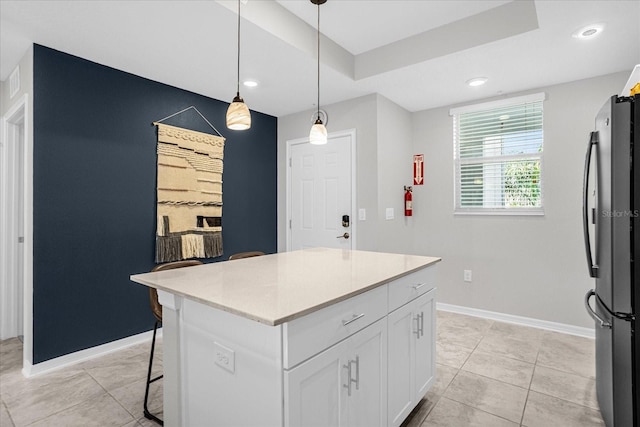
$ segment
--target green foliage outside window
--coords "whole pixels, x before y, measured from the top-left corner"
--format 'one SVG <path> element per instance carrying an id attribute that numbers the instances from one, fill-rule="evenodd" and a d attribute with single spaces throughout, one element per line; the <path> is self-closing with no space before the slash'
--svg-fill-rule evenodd
<path id="1" fill-rule="evenodd" d="M 535 161 L 519 161 L 507 163 L 504 176 L 505 180 L 504 185 L 506 207 L 539 207 L 541 203 L 540 178 L 540 160 Z"/>

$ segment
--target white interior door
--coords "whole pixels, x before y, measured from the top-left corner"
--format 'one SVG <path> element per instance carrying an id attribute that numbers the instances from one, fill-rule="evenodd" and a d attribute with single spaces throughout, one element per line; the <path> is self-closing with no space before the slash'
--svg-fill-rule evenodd
<path id="1" fill-rule="evenodd" d="M 14 184 L 16 188 L 16 197 L 17 201 L 15 209 L 15 213 L 17 220 L 17 232 L 18 236 L 15 248 L 16 252 L 16 264 L 17 276 L 14 285 L 17 296 L 17 305 L 16 309 L 17 313 L 17 335 L 22 339 L 24 335 L 24 327 L 23 323 L 24 311 L 24 222 L 24 159 L 25 155 L 24 148 L 24 117 L 15 126 L 15 142 L 17 146 L 16 175 L 16 181 Z"/>
<path id="2" fill-rule="evenodd" d="M 24 333 L 23 317 L 24 295 L 24 200 L 25 126 L 25 108 L 21 106 L 3 118 L 4 124 L 3 142 L 0 160 L 2 172 L 0 176 L 2 211 L 0 215 L 0 253 L 2 257 L 0 271 L 0 339 L 4 339 L 17 336 L 21 338 Z"/>
<path id="3" fill-rule="evenodd" d="M 289 191 L 289 251 L 313 247 L 322 247 L 352 249 L 354 233 L 353 202 L 354 196 L 353 185 L 353 148 L 355 144 L 355 131 L 336 134 L 330 134 L 326 145 L 310 145 L 307 140 L 290 142 L 289 149 L 290 156 Z"/>

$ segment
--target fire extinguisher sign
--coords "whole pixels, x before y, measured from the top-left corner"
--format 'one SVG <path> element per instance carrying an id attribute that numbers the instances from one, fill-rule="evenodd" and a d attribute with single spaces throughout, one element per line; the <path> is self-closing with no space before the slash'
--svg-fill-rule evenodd
<path id="1" fill-rule="evenodd" d="M 415 154 L 413 160 L 413 185 L 424 185 L 424 158 L 423 154 Z"/>

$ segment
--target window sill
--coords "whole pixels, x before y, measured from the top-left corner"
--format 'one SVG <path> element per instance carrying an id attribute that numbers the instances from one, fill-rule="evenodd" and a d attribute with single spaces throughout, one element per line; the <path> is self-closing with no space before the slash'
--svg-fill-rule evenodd
<path id="1" fill-rule="evenodd" d="M 474 216 L 544 216 L 545 214 L 543 209 L 517 209 L 519 210 L 511 209 L 456 209 L 454 211 L 454 215 L 459 215 L 464 216 L 469 215 Z"/>

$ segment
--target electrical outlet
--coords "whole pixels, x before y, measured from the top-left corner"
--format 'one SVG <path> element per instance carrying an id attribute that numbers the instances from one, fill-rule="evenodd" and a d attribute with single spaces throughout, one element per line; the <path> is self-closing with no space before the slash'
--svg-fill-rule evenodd
<path id="1" fill-rule="evenodd" d="M 471 282 L 472 280 L 472 271 L 470 270 L 464 270 L 464 281 L 467 282 Z"/>
<path id="2" fill-rule="evenodd" d="M 235 371 L 235 353 L 233 350 L 226 347 L 214 341 L 214 360 L 216 364 L 227 370 L 232 373 L 236 372 Z"/>

